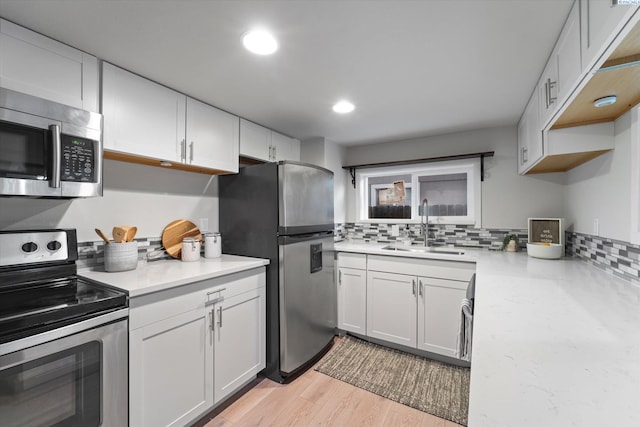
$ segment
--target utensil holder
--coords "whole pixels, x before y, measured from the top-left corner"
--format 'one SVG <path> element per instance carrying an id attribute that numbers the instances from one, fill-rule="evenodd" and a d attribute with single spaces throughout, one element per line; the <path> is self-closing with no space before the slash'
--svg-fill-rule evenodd
<path id="1" fill-rule="evenodd" d="M 136 269 L 138 261 L 138 243 L 134 241 L 135 242 L 117 243 L 113 242 L 104 246 L 104 260 L 105 270 L 108 272 L 114 272 L 127 271 Z"/>

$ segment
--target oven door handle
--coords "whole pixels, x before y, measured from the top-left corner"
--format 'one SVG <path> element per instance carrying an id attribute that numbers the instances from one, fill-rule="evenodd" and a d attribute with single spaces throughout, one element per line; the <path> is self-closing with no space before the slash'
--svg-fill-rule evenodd
<path id="1" fill-rule="evenodd" d="M 53 188 L 60 188 L 61 182 L 61 133 L 59 125 L 50 125 L 49 127 L 52 137 L 52 174 L 49 186 Z"/>

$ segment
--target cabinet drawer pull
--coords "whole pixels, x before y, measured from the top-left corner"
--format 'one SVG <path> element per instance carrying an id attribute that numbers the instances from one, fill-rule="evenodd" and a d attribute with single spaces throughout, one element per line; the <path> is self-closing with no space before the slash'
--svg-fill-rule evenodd
<path id="1" fill-rule="evenodd" d="M 223 325 L 222 322 L 222 316 L 223 308 L 221 307 L 219 307 L 219 318 L 218 325 L 221 329 Z"/>
<path id="2" fill-rule="evenodd" d="M 206 306 L 217 303 L 225 298 L 220 293 L 226 290 L 226 288 L 222 288 L 214 291 L 207 292 L 206 297 L 205 306 Z M 210 300 L 211 295 L 216 294 L 216 293 L 220 294 L 218 297 Z"/>
<path id="3" fill-rule="evenodd" d="M 183 138 L 180 142 L 180 154 L 181 160 L 182 162 L 186 162 L 186 140 L 184 139 Z"/>
<path id="4" fill-rule="evenodd" d="M 342 284 L 342 271 L 339 271 L 339 278 L 338 283 L 341 284 Z"/>
<path id="5" fill-rule="evenodd" d="M 423 284 L 421 280 L 419 282 L 419 296 L 422 297 L 423 295 Z"/>
<path id="6" fill-rule="evenodd" d="M 209 326 L 212 332 L 213 330 L 214 332 L 213 313 L 214 309 L 212 308 L 210 312 L 209 310 Z"/>
<path id="7" fill-rule="evenodd" d="M 416 294 L 416 282 L 414 278 L 412 281 L 412 292 L 415 297 Z"/>
<path id="8" fill-rule="evenodd" d="M 190 146 L 190 163 L 193 163 L 194 155 L 194 143 L 195 142 L 191 141 Z"/>

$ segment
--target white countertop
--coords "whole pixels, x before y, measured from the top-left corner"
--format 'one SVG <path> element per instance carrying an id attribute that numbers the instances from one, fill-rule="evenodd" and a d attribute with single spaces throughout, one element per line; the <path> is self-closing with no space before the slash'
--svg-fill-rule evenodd
<path id="1" fill-rule="evenodd" d="M 471 249 L 464 255 L 474 258 L 477 263 L 475 306 L 468 427 L 581 426 L 640 426 L 640 291 L 640 286 L 614 277 L 582 261 L 569 258 L 558 260 L 546 260 L 529 257 L 526 253 L 510 253 Z M 357 245 L 342 242 L 335 245 L 335 251 L 355 251 Z M 382 253 L 378 245 L 373 245 L 367 253 Z M 383 251 L 390 256 L 401 254 Z M 402 252 L 401 256 L 413 256 Z"/>
<path id="2" fill-rule="evenodd" d="M 269 264 L 269 260 L 265 259 L 228 255 L 222 255 L 222 257 L 209 259 L 202 258 L 198 261 L 190 262 L 184 262 L 173 259 L 139 263 L 135 270 L 120 272 L 106 272 L 102 266 L 78 270 L 78 274 L 87 278 L 128 291 L 130 297 L 136 297 L 182 285 L 243 271 L 267 265 Z"/>

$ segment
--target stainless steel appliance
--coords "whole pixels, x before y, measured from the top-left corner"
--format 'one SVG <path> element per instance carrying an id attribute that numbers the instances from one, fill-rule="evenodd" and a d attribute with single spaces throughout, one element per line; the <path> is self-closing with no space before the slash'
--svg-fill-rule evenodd
<path id="1" fill-rule="evenodd" d="M 219 177 L 220 207 L 220 231 L 225 237 L 221 245 L 224 253 L 258 257 L 271 259 L 267 269 L 267 351 L 265 375 L 281 383 L 303 371 L 330 346 L 335 332 L 336 320 L 336 293 L 333 262 L 333 172 L 319 167 L 291 161 L 244 167 L 237 175 L 228 175 Z"/>
<path id="2" fill-rule="evenodd" d="M 100 114 L 81 110 L 0 87 L 0 195 L 63 198 L 102 196 L 102 140 L 101 136 L 102 118 Z"/>
<path id="3" fill-rule="evenodd" d="M 77 246 L 75 229 L 38 231 L 0 232 L 0 424 L 11 426 L 126 426 L 128 422 L 128 313 L 126 293 L 79 277 L 76 273 Z"/>

